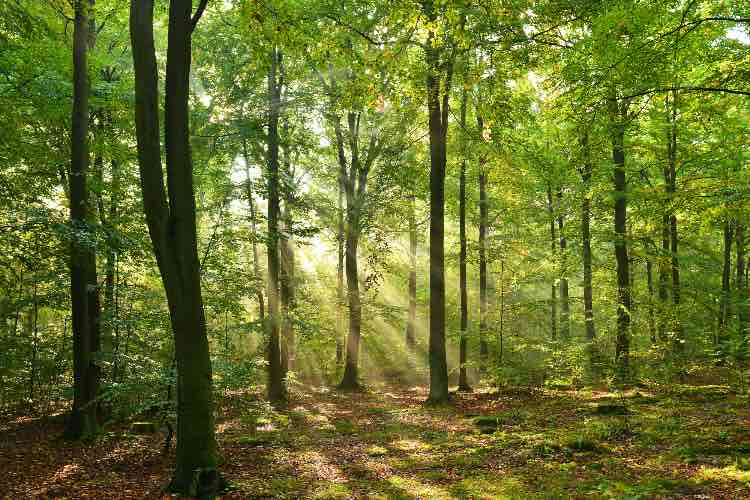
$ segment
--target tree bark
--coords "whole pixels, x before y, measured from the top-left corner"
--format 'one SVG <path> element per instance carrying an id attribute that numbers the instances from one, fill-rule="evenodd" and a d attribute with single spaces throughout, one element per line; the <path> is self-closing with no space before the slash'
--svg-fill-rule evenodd
<path id="1" fill-rule="evenodd" d="M 657 338 L 653 297 L 654 293 L 653 278 L 653 267 L 651 259 L 647 258 L 646 262 L 648 297 L 648 325 L 652 345 L 657 342 Z"/>
<path id="2" fill-rule="evenodd" d="M 281 52 L 275 47 L 271 53 L 271 63 L 268 76 L 268 129 L 267 144 L 268 226 L 267 252 L 268 266 L 269 343 L 267 352 L 268 358 L 268 383 L 267 392 L 269 400 L 276 403 L 284 401 L 287 397 L 284 377 L 280 335 L 281 329 L 279 281 L 280 277 L 279 225 L 280 211 L 279 133 L 280 101 L 283 82 L 280 75 Z"/>
<path id="3" fill-rule="evenodd" d="M 584 159 L 581 171 L 581 175 L 584 186 L 585 193 L 583 197 L 581 209 L 581 224 L 582 246 L 584 310 L 584 314 L 586 338 L 590 343 L 596 336 L 594 320 L 593 307 L 592 266 L 591 236 L 590 231 L 591 209 L 591 197 L 590 193 L 592 172 L 592 166 L 590 157 L 589 142 L 588 134 L 584 134 L 581 143 L 584 155 Z"/>
<path id="4" fill-rule="evenodd" d="M 565 236 L 564 229 L 565 222 L 562 210 L 562 191 L 558 189 L 557 196 L 560 208 L 558 215 L 559 243 L 560 247 L 560 284 L 559 282 L 561 310 L 560 319 L 560 331 L 562 339 L 567 340 L 570 336 L 570 315 L 569 288 L 567 275 L 568 271 L 567 266 L 567 240 Z"/>
<path id="5" fill-rule="evenodd" d="M 471 388 L 468 382 L 467 371 L 467 340 L 468 316 L 467 269 L 466 211 L 466 140 L 464 136 L 462 148 L 462 157 L 460 175 L 459 198 L 459 229 L 460 249 L 459 264 L 460 298 L 460 335 L 459 358 L 459 376 L 458 391 L 470 392 Z M 460 125 L 463 134 L 466 128 L 467 94 L 465 86 L 462 95 L 460 114 Z"/>
<path id="6" fill-rule="evenodd" d="M 188 108 L 191 35 L 198 18 L 191 19 L 191 0 L 174 0 L 170 1 L 165 98 L 165 139 L 168 194 L 164 186 L 159 137 L 158 75 L 153 32 L 153 0 L 132 0 L 130 18 L 131 40 L 135 74 L 136 130 L 140 176 L 145 215 L 156 258 L 166 293 L 174 337 L 177 366 L 177 437 L 176 466 L 169 489 L 173 492 L 194 496 L 214 494 L 224 489 L 224 482 L 218 472 L 214 431 L 212 372 L 201 290 L 199 263 L 197 252 L 196 215 L 189 137 L 189 113 Z"/>
<path id="7" fill-rule="evenodd" d="M 361 386 L 359 380 L 359 356 L 361 332 L 361 300 L 359 286 L 358 259 L 358 245 L 361 232 L 362 212 L 366 194 L 367 179 L 370 166 L 376 155 L 376 140 L 373 132 L 367 153 L 367 157 L 364 161 L 360 158 L 359 143 L 359 134 L 361 113 L 350 111 L 347 115 L 349 144 L 351 156 L 348 169 L 344 151 L 344 139 L 339 117 L 333 118 L 338 151 L 340 174 L 344 181 L 344 190 L 346 198 L 345 251 L 345 270 L 347 282 L 347 294 L 349 309 L 349 322 L 344 373 L 339 388 L 343 390 L 359 390 Z"/>
<path id="8" fill-rule="evenodd" d="M 486 241 L 488 221 L 488 203 L 486 189 L 486 182 L 485 159 L 480 157 L 479 164 L 479 206 L 480 212 L 478 245 L 479 261 L 479 276 L 480 310 L 479 340 L 480 346 L 480 372 L 485 373 L 487 369 L 488 348 L 486 336 L 488 327 L 487 323 L 488 301 L 487 284 L 488 286 Z M 479 133 L 482 134 L 484 130 L 484 124 L 482 118 L 477 114 Z"/>
<path id="9" fill-rule="evenodd" d="M 614 212 L 615 250 L 618 290 L 617 330 L 616 337 L 616 362 L 618 377 L 621 381 L 628 381 L 630 377 L 630 324 L 631 298 L 629 264 L 627 240 L 627 182 L 626 178 L 624 140 L 627 115 L 627 104 L 614 99 L 610 100 L 610 116 L 612 132 L 612 151 L 614 167 L 614 184 L 615 206 Z"/>
<path id="10" fill-rule="evenodd" d="M 557 260 L 557 248 L 558 246 L 554 213 L 554 205 L 551 186 L 549 183 L 547 189 L 547 202 L 550 221 L 550 236 L 553 265 L 556 268 Z M 550 319 L 551 337 L 553 340 L 557 339 L 557 285 L 554 278 L 557 274 L 553 271 L 553 280 L 551 285 L 550 308 Z"/>
<path id="11" fill-rule="evenodd" d="M 736 284 L 737 306 L 738 331 L 742 340 L 743 344 L 747 344 L 748 340 L 747 313 L 747 283 L 746 270 L 745 229 L 745 225 L 740 222 L 736 222 L 735 226 L 736 248 Z"/>
<path id="12" fill-rule="evenodd" d="M 668 156 L 669 176 L 668 181 L 669 205 L 669 223 L 672 284 L 672 295 L 675 317 L 675 344 L 678 348 L 682 345 L 683 337 L 683 329 L 679 311 L 681 298 L 680 287 L 680 274 L 678 254 L 678 225 L 674 207 L 676 190 L 677 139 L 678 94 L 676 89 L 672 91 L 671 111 L 669 115 L 668 140 Z M 667 102 L 669 107 L 669 98 Z"/>
<path id="13" fill-rule="evenodd" d="M 446 355 L 445 314 L 444 212 L 444 190 L 446 166 L 446 148 L 448 125 L 448 102 L 451 84 L 452 64 L 448 64 L 446 77 L 441 76 L 441 48 L 433 46 L 434 34 L 431 30 L 424 48 L 427 67 L 426 87 L 427 95 L 427 107 L 429 119 L 430 165 L 430 278 L 429 347 L 430 384 L 428 402 L 432 404 L 441 404 L 449 401 L 447 360 Z M 429 22 L 437 23 L 437 15 L 433 2 L 429 0 L 422 3 L 424 12 Z"/>
<path id="14" fill-rule="evenodd" d="M 245 162 L 246 180 L 246 194 L 248 201 L 250 215 L 252 246 L 252 256 L 253 276 L 257 289 L 256 296 L 258 303 L 258 317 L 261 323 L 265 328 L 265 306 L 260 268 L 260 262 L 257 241 L 258 237 L 257 232 L 257 218 L 255 201 L 253 191 L 252 182 L 250 176 L 250 158 L 248 153 L 246 139 L 243 137 L 243 157 Z"/>
<path id="15" fill-rule="evenodd" d="M 662 218 L 662 225 L 661 252 L 659 260 L 659 282 L 658 295 L 660 304 L 658 322 L 658 332 L 659 340 L 663 342 L 667 340 L 667 331 L 669 304 L 669 279 L 671 263 L 669 216 L 666 211 Z M 664 168 L 665 179 L 668 185 L 669 172 L 668 168 Z"/>
<path id="16" fill-rule="evenodd" d="M 283 319 L 282 328 L 282 372 L 286 375 L 289 370 L 294 370 L 295 364 L 295 344 L 293 319 L 295 296 L 295 285 L 294 281 L 295 267 L 295 257 L 293 245 L 293 215 L 292 211 L 294 200 L 294 174 L 292 170 L 288 142 L 288 123 L 284 123 L 284 130 L 286 136 L 284 149 L 284 168 L 283 197 L 284 201 L 283 220 L 283 229 L 280 235 L 280 244 L 281 266 L 280 283 L 282 314 Z"/>
<path id="17" fill-rule="evenodd" d="M 344 252 L 345 240 L 344 233 L 345 229 L 344 220 L 344 208 L 343 203 L 345 187 L 344 186 L 344 179 L 340 171 L 338 178 L 338 204 L 337 251 L 337 303 L 336 307 L 337 313 L 336 348 L 336 355 L 337 365 L 342 365 L 344 358 L 345 335 L 343 322 L 344 308 Z"/>
<path id="18" fill-rule="evenodd" d="M 417 278 L 416 274 L 417 256 L 417 233 L 416 216 L 415 197 L 413 194 L 410 198 L 409 227 L 410 253 L 410 267 L 408 281 L 408 292 L 409 296 L 408 313 L 406 333 L 406 345 L 410 352 L 414 350 L 416 343 L 416 298 Z"/>
<path id="19" fill-rule="evenodd" d="M 722 287 L 719 323 L 718 348 L 723 358 L 726 354 L 726 344 L 728 340 L 728 334 L 729 320 L 731 316 L 731 261 L 732 245 L 734 234 L 734 228 L 728 216 L 723 223 L 723 257 L 722 280 Z"/>
<path id="20" fill-rule="evenodd" d="M 88 97 L 89 92 L 88 69 L 89 12 L 91 4 L 85 0 L 76 0 L 74 6 L 75 12 L 73 42 L 73 96 L 71 140 L 70 211 L 70 221 L 75 233 L 71 245 L 70 267 L 71 271 L 71 300 L 72 308 L 74 367 L 74 399 L 71 413 L 66 424 L 65 434 L 67 438 L 78 439 L 91 436 L 98 431 L 96 396 L 98 391 L 98 369 L 93 358 L 97 348 L 95 326 L 97 302 L 93 301 L 95 295 L 89 289 L 92 279 L 95 280 L 95 258 L 92 250 L 78 234 L 88 231 L 88 197 L 87 174 L 89 162 L 88 125 L 89 120 Z"/>

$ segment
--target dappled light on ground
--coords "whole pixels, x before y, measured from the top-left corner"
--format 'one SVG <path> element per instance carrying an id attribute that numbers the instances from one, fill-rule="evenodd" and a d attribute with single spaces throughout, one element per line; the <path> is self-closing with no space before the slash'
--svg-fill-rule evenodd
<path id="1" fill-rule="evenodd" d="M 626 391 L 592 390 L 478 391 L 471 394 L 456 394 L 453 407 L 425 408 L 425 388 L 380 387 L 368 393 L 345 393 L 295 385 L 287 409 L 274 410 L 253 391 L 238 391 L 220 402 L 217 422 L 222 471 L 235 489 L 224 498 L 422 498 L 439 499 L 462 498 L 742 498 L 750 496 L 750 413 L 747 396 L 734 394 L 722 387 L 679 387 L 668 392 L 655 387 Z M 3 424 L 5 438 L 0 453 L 0 468 L 9 472 L 8 498 L 90 497 L 95 498 L 160 498 L 174 451 L 162 456 L 163 434 L 131 435 L 126 428 L 110 429 L 95 442 L 83 445 L 54 440 L 62 428 L 38 420 Z"/>

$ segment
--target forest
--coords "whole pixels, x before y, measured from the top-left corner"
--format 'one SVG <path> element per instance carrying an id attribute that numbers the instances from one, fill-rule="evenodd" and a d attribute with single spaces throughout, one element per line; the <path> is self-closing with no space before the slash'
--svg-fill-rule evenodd
<path id="1" fill-rule="evenodd" d="M 315 498 L 319 499 L 750 498 L 750 0 L 3 0 L 0 4 L 0 466 L 3 498 Z"/>

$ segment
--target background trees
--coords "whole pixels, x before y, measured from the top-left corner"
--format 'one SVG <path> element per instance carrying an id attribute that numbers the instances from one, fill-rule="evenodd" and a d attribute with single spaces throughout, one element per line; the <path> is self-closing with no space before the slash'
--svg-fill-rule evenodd
<path id="1" fill-rule="evenodd" d="M 48 408 L 65 399 L 82 363 L 101 374 L 100 388 L 88 392 L 105 417 L 121 418 L 157 404 L 167 409 L 195 403 L 199 449 L 209 449 L 213 393 L 260 383 L 269 375 L 269 396 L 280 401 L 297 380 L 354 387 L 378 380 L 429 383 L 432 402 L 447 402 L 451 382 L 460 385 L 597 381 L 617 375 L 623 381 L 744 370 L 747 344 L 747 98 L 748 46 L 746 2 L 578 2 L 574 7 L 553 2 L 490 3 L 424 2 L 413 5 L 365 2 L 208 2 L 197 30 L 195 4 L 173 0 L 169 12 L 138 0 L 133 7 L 133 51 L 122 33 L 130 14 L 118 2 L 102 1 L 75 9 L 55 1 L 0 6 L 0 130 L 0 317 L 3 405 Z M 78 350 L 84 305 L 101 302 L 101 344 Z M 209 453 L 177 469 L 214 466 Z M 70 65 L 74 47 L 88 51 L 88 62 Z M 68 270 L 69 257 L 88 267 L 84 277 Z M 161 135 L 166 151 L 167 185 L 161 170 Z M 166 69 L 166 88 L 158 87 L 158 72 Z"/>

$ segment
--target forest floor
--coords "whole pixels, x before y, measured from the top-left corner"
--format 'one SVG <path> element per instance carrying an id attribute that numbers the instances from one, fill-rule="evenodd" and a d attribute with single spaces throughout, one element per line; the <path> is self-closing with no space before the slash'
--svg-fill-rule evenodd
<path id="1" fill-rule="evenodd" d="M 720 386 L 680 386 L 665 392 L 642 389 L 617 394 L 603 390 L 557 390 L 482 392 L 455 395 L 452 407 L 425 408 L 425 388 L 378 387 L 361 395 L 307 387 L 294 390 L 287 410 L 274 411 L 253 392 L 230 394 L 221 402 L 217 430 L 222 459 L 221 469 L 235 489 L 222 498 L 638 498 L 750 498 L 750 408 L 748 397 L 735 394 Z M 91 444 L 73 444 L 58 440 L 62 427 L 45 419 L 18 418 L 0 423 L 0 469 L 3 479 L 0 498 L 163 498 L 162 489 L 169 476 L 175 453 L 162 454 L 163 435 L 133 435 L 126 426 L 110 430 Z"/>

